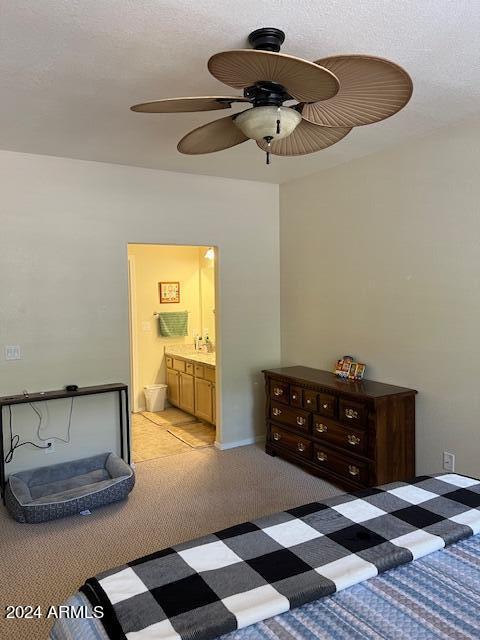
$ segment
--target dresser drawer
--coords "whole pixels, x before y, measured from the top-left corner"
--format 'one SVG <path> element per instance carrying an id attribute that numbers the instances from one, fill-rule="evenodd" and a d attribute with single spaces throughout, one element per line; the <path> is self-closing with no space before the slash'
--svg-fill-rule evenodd
<path id="1" fill-rule="evenodd" d="M 338 453 L 328 448 L 318 444 L 314 444 L 314 460 L 318 467 L 323 468 L 334 473 L 339 476 L 362 485 L 368 485 L 369 481 L 369 465 L 365 462 L 359 461 L 352 457 Z"/>
<path id="2" fill-rule="evenodd" d="M 166 356 L 166 364 L 167 368 L 173 368 L 173 358 L 169 356 Z"/>
<path id="3" fill-rule="evenodd" d="M 366 424 L 367 413 L 367 409 L 366 405 L 346 399 L 339 398 L 339 419 L 345 423 L 362 426 Z"/>
<path id="4" fill-rule="evenodd" d="M 195 377 L 202 378 L 202 380 L 205 376 L 205 369 L 204 365 L 200 364 L 196 364 L 195 363 L 194 368 Z"/>
<path id="5" fill-rule="evenodd" d="M 305 432 L 309 432 L 310 426 L 311 415 L 307 412 L 301 409 L 296 408 L 283 405 L 278 402 L 273 401 L 271 402 L 270 415 L 271 419 Z"/>
<path id="6" fill-rule="evenodd" d="M 332 395 L 325 393 L 320 393 L 318 399 L 318 412 L 323 415 L 329 417 L 335 417 L 336 413 L 336 397 Z"/>
<path id="7" fill-rule="evenodd" d="M 313 446 L 311 441 L 303 437 L 284 430 L 274 425 L 270 425 L 270 434 L 272 443 L 288 450 L 306 459 L 311 459 L 312 457 Z"/>
<path id="8" fill-rule="evenodd" d="M 303 405 L 303 390 L 301 387 L 290 385 L 290 405 L 301 408 Z"/>
<path id="9" fill-rule="evenodd" d="M 193 363 L 187 362 L 186 365 L 186 373 L 190 374 L 188 375 L 193 375 L 194 373 L 194 367 Z"/>
<path id="10" fill-rule="evenodd" d="M 328 444 L 328 443 L 359 454 L 365 454 L 367 449 L 367 436 L 364 430 L 354 428 L 353 426 L 344 426 L 337 423 L 320 415 L 316 414 L 313 418 L 312 434 L 317 439 Z"/>
<path id="11" fill-rule="evenodd" d="M 289 385 L 285 383 L 274 380 L 270 380 L 270 392 L 272 399 L 287 404 L 289 403 Z"/>
<path id="12" fill-rule="evenodd" d="M 305 389 L 303 393 L 303 408 L 312 411 L 318 411 L 318 393 L 314 391 Z"/>

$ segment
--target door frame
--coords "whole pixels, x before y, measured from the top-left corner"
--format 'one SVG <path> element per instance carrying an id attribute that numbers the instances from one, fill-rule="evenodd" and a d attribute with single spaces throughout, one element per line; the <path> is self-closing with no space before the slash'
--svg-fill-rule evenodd
<path id="1" fill-rule="evenodd" d="M 219 311 L 221 307 L 220 290 L 220 251 L 218 245 L 211 243 L 192 244 L 188 243 L 136 242 L 130 240 L 127 244 L 128 277 L 129 338 L 130 346 L 129 354 L 130 360 L 130 383 L 132 412 L 145 411 L 145 405 L 141 406 L 138 399 L 140 395 L 138 387 L 140 378 L 139 373 L 137 334 L 138 324 L 136 314 L 135 257 L 128 254 L 128 246 L 132 244 L 142 244 L 162 246 L 212 247 L 214 251 L 215 312 L 215 351 L 216 355 L 215 378 L 215 399 L 216 433 L 214 445 L 218 448 L 222 448 L 222 401 L 221 370 L 221 315 Z"/>
<path id="2" fill-rule="evenodd" d="M 131 399 L 132 412 L 136 413 L 145 409 L 145 406 L 141 407 L 138 400 L 139 395 L 138 390 L 139 372 L 137 334 L 136 299 L 135 274 L 135 257 L 127 253 L 128 265 L 128 283 L 129 315 L 129 330 L 130 346 L 129 355 L 130 359 Z"/>

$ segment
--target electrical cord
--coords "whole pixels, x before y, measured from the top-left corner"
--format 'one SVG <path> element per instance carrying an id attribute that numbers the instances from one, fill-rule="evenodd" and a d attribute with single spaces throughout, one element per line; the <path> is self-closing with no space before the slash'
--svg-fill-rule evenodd
<path id="1" fill-rule="evenodd" d="M 67 444 L 70 444 L 71 438 L 70 434 L 71 430 L 71 425 L 73 409 L 74 398 L 72 395 L 71 399 L 69 411 L 67 431 L 67 440 L 59 436 L 51 436 L 47 438 L 41 436 L 40 434 L 43 418 L 43 416 L 39 410 L 35 407 L 33 403 L 29 403 L 30 406 L 37 415 L 39 419 L 37 427 L 37 439 L 44 442 L 47 440 L 51 440 L 54 439 L 59 440 Z"/>
<path id="2" fill-rule="evenodd" d="M 30 441 L 20 442 L 20 436 L 17 434 L 13 436 L 12 421 L 12 412 L 11 407 L 12 406 L 8 405 L 9 415 L 9 424 L 10 446 L 5 456 L 5 463 L 7 464 L 11 462 L 14 456 L 15 450 L 25 445 L 29 444 L 39 449 L 47 449 L 52 445 L 39 445 Z"/>
<path id="3" fill-rule="evenodd" d="M 13 460 L 14 454 L 17 449 L 25 445 L 29 444 L 38 449 L 47 449 L 51 447 L 50 443 L 46 445 L 40 445 L 30 441 L 26 441 L 20 442 L 20 436 L 17 434 L 13 435 L 12 416 L 12 412 L 11 405 L 8 405 L 9 415 L 9 428 L 10 446 L 5 456 L 5 463 L 8 464 Z M 36 429 L 37 439 L 43 442 L 54 439 L 59 440 L 67 444 L 69 444 L 71 440 L 71 435 L 70 437 L 74 398 L 72 395 L 69 411 L 67 433 L 67 440 L 58 436 L 51 436 L 47 438 L 42 437 L 40 433 L 43 420 L 43 415 L 33 403 L 28 403 L 37 416 L 38 418 L 37 431 Z M 27 395 L 27 392 L 23 392 Z"/>

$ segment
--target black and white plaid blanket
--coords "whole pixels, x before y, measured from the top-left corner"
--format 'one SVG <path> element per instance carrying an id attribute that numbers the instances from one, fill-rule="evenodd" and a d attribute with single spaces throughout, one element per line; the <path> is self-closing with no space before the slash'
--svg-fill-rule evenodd
<path id="1" fill-rule="evenodd" d="M 157 552 L 88 580 L 82 590 L 94 605 L 103 605 L 105 613 L 103 623 L 111 640 L 197 640 L 208 639 L 260 621 L 367 579 L 391 568 L 418 558 L 480 531 L 480 481 L 454 474 L 418 477 L 411 483 L 398 482 L 309 504 L 223 530 L 199 539 Z"/>

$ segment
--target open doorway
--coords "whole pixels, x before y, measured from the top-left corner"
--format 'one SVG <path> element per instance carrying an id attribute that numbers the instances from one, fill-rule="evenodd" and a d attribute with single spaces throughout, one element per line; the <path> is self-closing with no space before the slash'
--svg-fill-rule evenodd
<path id="1" fill-rule="evenodd" d="M 217 250 L 209 246 L 140 244 L 128 244 L 129 315 L 131 368 L 132 426 L 132 461 L 137 463 L 196 450 L 213 445 L 216 439 L 217 405 L 216 383 L 217 379 L 216 350 L 218 319 L 215 311 L 217 272 Z"/>

